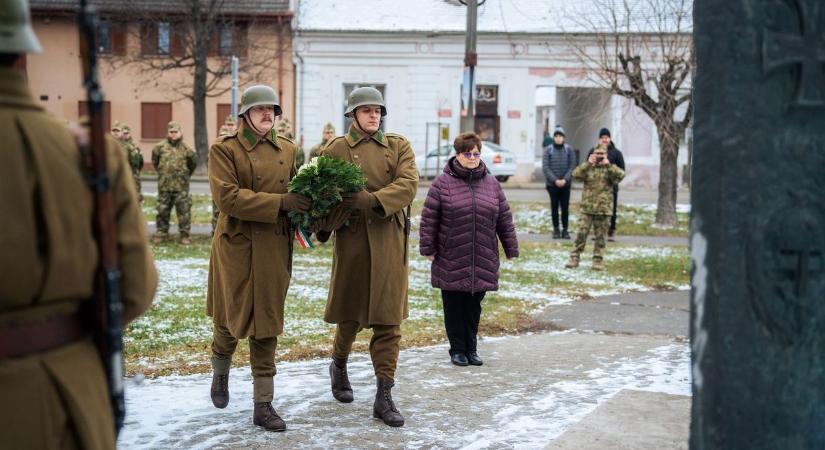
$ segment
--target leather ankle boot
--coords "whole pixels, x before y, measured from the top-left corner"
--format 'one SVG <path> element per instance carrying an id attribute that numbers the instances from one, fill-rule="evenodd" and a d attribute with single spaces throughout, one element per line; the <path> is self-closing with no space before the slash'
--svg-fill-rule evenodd
<path id="1" fill-rule="evenodd" d="M 373 411 L 373 417 L 380 419 L 387 425 L 394 427 L 399 427 L 404 425 L 404 418 L 395 406 L 391 396 L 391 389 L 394 385 L 394 381 L 391 379 L 378 377 L 377 380 L 377 388 Z"/>
<path id="2" fill-rule="evenodd" d="M 286 424 L 273 408 L 270 402 L 256 402 L 254 405 L 254 410 L 253 421 L 254 425 L 261 426 L 268 431 L 273 431 L 280 432 L 286 430 Z"/>
<path id="3" fill-rule="evenodd" d="M 228 384 L 229 369 L 231 362 L 229 359 L 218 358 L 212 357 L 213 375 L 210 394 L 214 406 L 221 409 L 227 407 L 229 399 Z"/>
<path id="4" fill-rule="evenodd" d="M 561 238 L 561 234 L 558 228 L 554 228 L 552 236 L 553 239 L 559 239 Z"/>
<path id="5" fill-rule="evenodd" d="M 347 359 L 341 359 L 333 357 L 329 367 L 331 382 L 331 388 L 333 396 L 336 400 L 345 403 L 349 403 L 353 401 L 353 391 L 349 381 L 346 367 Z"/>

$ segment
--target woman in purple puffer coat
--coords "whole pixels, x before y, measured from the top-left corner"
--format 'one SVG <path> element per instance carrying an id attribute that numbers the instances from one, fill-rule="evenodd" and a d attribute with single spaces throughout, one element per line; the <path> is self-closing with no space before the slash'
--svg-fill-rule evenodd
<path id="1" fill-rule="evenodd" d="M 477 354 L 477 335 L 481 312 L 481 302 L 486 292 L 498 290 L 499 266 L 498 240 L 502 243 L 507 259 L 518 257 L 518 243 L 510 209 L 500 184 L 489 172 L 480 158 L 482 144 L 479 136 L 474 133 L 461 133 L 454 141 L 455 156 L 448 161 L 441 174 L 432 184 L 423 208 L 420 229 L 420 253 L 432 262 L 432 285 L 442 290 L 445 326 L 450 345 L 450 352 L 452 363 L 461 366 L 484 364 Z"/>

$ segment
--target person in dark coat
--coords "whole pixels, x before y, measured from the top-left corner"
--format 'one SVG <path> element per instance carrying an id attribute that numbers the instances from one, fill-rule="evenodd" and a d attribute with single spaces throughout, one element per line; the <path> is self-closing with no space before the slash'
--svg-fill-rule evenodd
<path id="1" fill-rule="evenodd" d="M 432 262 L 432 285 L 442 290 L 445 326 L 450 345 L 450 353 L 453 364 L 461 366 L 484 364 L 477 352 L 477 335 L 481 312 L 481 302 L 487 292 L 499 290 L 499 256 L 498 243 L 500 238 L 507 259 L 519 257 L 518 242 L 510 208 L 500 184 L 490 173 L 480 158 L 482 142 L 479 136 L 472 132 L 459 134 L 454 141 L 455 154 L 446 164 L 441 175 L 434 181 L 428 193 L 422 213 L 420 232 L 420 253 Z"/>
<path id="2" fill-rule="evenodd" d="M 602 128 L 599 133 L 599 141 L 601 145 L 607 146 L 607 156 L 609 163 L 615 165 L 625 173 L 625 164 L 622 152 L 616 147 L 612 141 L 611 132 L 606 128 Z M 608 241 L 614 241 L 617 218 L 617 205 L 619 187 L 617 183 L 613 189 L 613 199 L 612 214 L 608 231 Z M 588 154 L 588 158 L 593 153 L 594 149 L 591 149 Z"/>
<path id="3" fill-rule="evenodd" d="M 550 197 L 554 239 L 570 239 L 568 227 L 569 204 L 572 181 L 572 172 L 576 165 L 574 151 L 565 141 L 565 131 L 560 125 L 554 131 L 552 142 L 543 149 L 542 167 L 546 182 L 546 188 Z M 561 223 L 562 229 L 559 228 L 559 210 L 561 210 Z"/>

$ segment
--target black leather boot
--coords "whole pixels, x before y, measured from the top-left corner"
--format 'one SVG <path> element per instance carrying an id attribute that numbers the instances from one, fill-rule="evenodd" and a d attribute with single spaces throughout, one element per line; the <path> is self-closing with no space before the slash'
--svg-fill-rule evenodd
<path id="1" fill-rule="evenodd" d="M 226 407 L 229 401 L 228 382 L 229 370 L 231 362 L 229 359 L 218 358 L 212 357 L 213 375 L 210 394 L 214 406 L 221 409 Z"/>
<path id="2" fill-rule="evenodd" d="M 553 239 L 559 239 L 561 238 L 561 234 L 558 228 L 554 228 L 552 236 Z"/>
<path id="3" fill-rule="evenodd" d="M 268 431 L 273 431 L 280 432 L 286 430 L 286 424 L 273 408 L 270 402 L 258 402 L 254 404 L 254 410 L 253 421 L 254 425 L 261 426 Z"/>
<path id="4" fill-rule="evenodd" d="M 353 391 L 348 378 L 346 365 L 348 360 L 333 357 L 329 367 L 331 382 L 331 388 L 333 396 L 336 400 L 345 403 L 349 403 L 353 401 Z"/>
<path id="5" fill-rule="evenodd" d="M 387 425 L 394 427 L 399 427 L 404 425 L 404 418 L 395 406 L 391 396 L 391 389 L 394 385 L 394 381 L 391 379 L 378 377 L 377 380 L 377 388 L 373 412 L 373 417 L 380 419 Z"/>

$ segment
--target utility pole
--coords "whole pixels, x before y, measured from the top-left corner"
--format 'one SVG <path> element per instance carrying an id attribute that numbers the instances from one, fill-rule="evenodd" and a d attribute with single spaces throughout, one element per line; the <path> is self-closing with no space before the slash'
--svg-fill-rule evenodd
<path id="1" fill-rule="evenodd" d="M 239 60 L 237 56 L 232 56 L 231 59 L 231 113 L 233 120 L 237 120 L 238 104 L 238 86 L 239 78 L 238 74 L 239 64 Z"/>
<path id="2" fill-rule="evenodd" d="M 460 0 L 463 4 L 467 5 L 467 25 L 465 45 L 464 73 L 462 91 L 462 97 L 464 110 L 461 120 L 461 132 L 471 132 L 475 131 L 474 121 L 475 109 L 475 67 L 477 63 L 476 43 L 477 39 L 477 12 L 479 0 Z"/>

